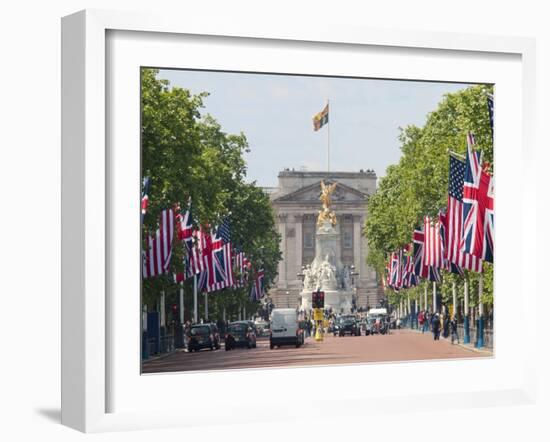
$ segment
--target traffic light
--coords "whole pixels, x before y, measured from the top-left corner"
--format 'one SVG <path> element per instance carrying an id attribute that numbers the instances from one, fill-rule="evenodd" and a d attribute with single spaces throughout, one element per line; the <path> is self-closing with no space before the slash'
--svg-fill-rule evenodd
<path id="1" fill-rule="evenodd" d="M 324 307 L 324 292 L 322 291 L 317 291 L 312 293 L 312 307 L 314 308 L 323 309 Z"/>
<path id="2" fill-rule="evenodd" d="M 176 303 L 172 304 L 172 318 L 175 322 L 176 321 L 179 319 L 179 308 L 178 304 L 174 304 Z"/>

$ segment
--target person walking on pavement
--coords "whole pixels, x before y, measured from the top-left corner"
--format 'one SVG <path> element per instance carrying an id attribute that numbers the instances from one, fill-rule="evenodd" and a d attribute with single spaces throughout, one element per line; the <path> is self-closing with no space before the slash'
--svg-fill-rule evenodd
<path id="1" fill-rule="evenodd" d="M 432 321 L 432 328 L 434 339 L 434 341 L 439 339 L 441 327 L 440 319 L 438 314 L 434 313 Z"/>
<path id="2" fill-rule="evenodd" d="M 450 319 L 449 315 L 445 315 L 443 326 L 443 336 L 444 338 L 448 338 L 450 333 Z"/>
<path id="3" fill-rule="evenodd" d="M 424 332 L 424 327 L 425 315 L 423 310 L 422 309 L 419 313 L 418 317 L 418 321 L 421 327 L 422 331 L 423 334 Z"/>
<path id="4" fill-rule="evenodd" d="M 454 340 L 456 339 L 458 345 L 459 342 L 457 328 L 457 321 L 455 316 L 453 314 L 453 316 L 450 322 L 451 336 L 451 343 L 454 344 Z"/>

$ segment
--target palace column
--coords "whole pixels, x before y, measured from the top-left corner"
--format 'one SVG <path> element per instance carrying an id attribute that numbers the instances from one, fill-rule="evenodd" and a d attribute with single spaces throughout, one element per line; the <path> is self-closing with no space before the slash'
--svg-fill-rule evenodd
<path id="1" fill-rule="evenodd" d="M 363 265 L 361 257 L 361 215 L 353 215 L 353 244 L 354 264 L 356 268 L 356 272 L 359 273 L 357 280 L 360 280 L 366 276 L 363 270 Z"/>
<path id="2" fill-rule="evenodd" d="M 302 230 L 303 222 L 303 214 L 294 214 L 295 238 L 295 270 L 292 276 L 292 280 L 296 280 L 300 287 L 300 281 L 297 276 L 298 273 L 301 273 L 302 263 L 302 258 L 303 236 Z"/>
<path id="3" fill-rule="evenodd" d="M 278 229 L 281 239 L 280 248 L 282 252 L 283 258 L 279 263 L 278 267 L 278 288 L 287 288 L 287 270 L 286 272 L 287 265 L 286 228 L 287 213 L 278 213 Z"/>

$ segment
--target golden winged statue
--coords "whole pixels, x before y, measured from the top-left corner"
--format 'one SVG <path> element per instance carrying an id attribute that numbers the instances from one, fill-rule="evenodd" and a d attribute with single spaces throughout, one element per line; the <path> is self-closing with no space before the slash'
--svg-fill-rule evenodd
<path id="1" fill-rule="evenodd" d="M 335 212 L 330 209 L 331 203 L 331 195 L 335 189 L 337 184 L 336 182 L 332 184 L 325 184 L 324 181 L 321 181 L 321 192 L 320 199 L 323 205 L 323 209 L 319 211 L 317 223 L 318 227 L 323 224 L 326 219 L 331 222 L 332 226 L 335 226 L 337 223 Z"/>

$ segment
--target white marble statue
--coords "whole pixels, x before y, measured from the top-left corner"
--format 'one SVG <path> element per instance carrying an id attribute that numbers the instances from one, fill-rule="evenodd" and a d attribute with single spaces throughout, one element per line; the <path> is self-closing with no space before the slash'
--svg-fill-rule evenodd
<path id="1" fill-rule="evenodd" d="M 314 282 L 312 270 L 311 271 L 311 267 L 308 263 L 304 271 L 304 289 L 308 290 L 313 288 Z"/>

